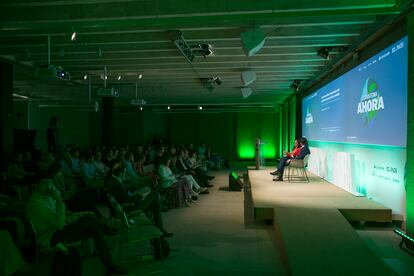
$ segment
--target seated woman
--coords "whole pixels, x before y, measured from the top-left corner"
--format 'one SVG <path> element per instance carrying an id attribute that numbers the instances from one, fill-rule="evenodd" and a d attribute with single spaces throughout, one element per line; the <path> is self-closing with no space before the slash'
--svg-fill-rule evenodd
<path id="1" fill-rule="evenodd" d="M 164 189 L 172 188 L 176 190 L 178 194 L 179 204 L 181 206 L 189 206 L 189 203 L 194 202 L 191 198 L 192 192 L 190 185 L 182 178 L 177 179 L 176 177 L 170 169 L 171 159 L 169 156 L 164 155 L 161 160 L 161 163 L 158 170 L 158 175 L 160 179 L 160 187 Z"/>
<path id="2" fill-rule="evenodd" d="M 292 151 L 292 152 L 283 151 L 284 155 L 281 160 L 281 161 L 283 160 L 287 161 L 286 160 L 297 157 L 299 155 L 301 147 L 299 141 L 299 139 L 295 139 L 293 148 Z M 278 170 L 274 170 L 276 171 L 269 173 L 272 175 L 278 175 Z"/>
<path id="3" fill-rule="evenodd" d="M 175 155 L 171 155 L 171 161 L 170 168 L 174 175 L 182 175 L 182 177 L 190 186 L 193 192 L 193 197 L 192 196 L 193 201 L 195 199 L 194 197 L 198 196 L 198 194 L 209 194 L 208 189 L 204 187 L 200 187 L 197 182 L 194 178 L 193 175 L 189 174 L 181 173 L 177 167 L 177 156 Z"/>

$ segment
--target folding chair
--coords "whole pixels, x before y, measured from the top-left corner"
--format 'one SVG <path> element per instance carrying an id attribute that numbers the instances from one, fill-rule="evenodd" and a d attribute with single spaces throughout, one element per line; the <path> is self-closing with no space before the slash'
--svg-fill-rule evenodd
<path id="1" fill-rule="evenodd" d="M 288 171 L 288 181 L 292 183 L 294 179 L 297 179 L 299 183 L 300 182 L 309 182 L 309 179 L 307 174 L 306 169 L 310 155 L 311 154 L 307 154 L 304 158 L 303 160 L 295 159 L 291 159 L 289 165 L 288 167 L 287 165 Z M 293 175 L 293 171 L 295 171 L 299 174 L 296 176 Z"/>

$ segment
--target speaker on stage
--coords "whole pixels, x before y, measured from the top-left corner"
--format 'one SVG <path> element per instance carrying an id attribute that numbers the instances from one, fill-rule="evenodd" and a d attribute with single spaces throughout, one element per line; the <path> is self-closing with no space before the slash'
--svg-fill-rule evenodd
<path id="1" fill-rule="evenodd" d="M 241 191 L 243 187 L 243 183 L 236 173 L 234 171 L 229 174 L 229 191 Z"/>

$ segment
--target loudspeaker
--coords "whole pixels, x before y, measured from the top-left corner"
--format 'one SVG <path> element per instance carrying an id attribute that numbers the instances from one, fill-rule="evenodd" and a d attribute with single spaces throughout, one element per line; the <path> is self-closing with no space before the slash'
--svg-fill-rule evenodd
<path id="1" fill-rule="evenodd" d="M 241 180 L 234 171 L 229 174 L 229 191 L 241 191 L 243 187 L 243 182 Z"/>
<path id="2" fill-rule="evenodd" d="M 243 48 L 245 53 L 247 57 L 253 56 L 264 46 L 265 40 L 266 37 L 264 32 L 259 28 L 254 28 L 256 29 L 249 30 L 241 33 L 241 39 Z"/>
<path id="3" fill-rule="evenodd" d="M 253 92 L 254 91 L 250 88 L 248 87 L 246 88 L 241 88 L 241 92 L 244 99 L 245 99 L 250 96 Z"/>
<path id="4" fill-rule="evenodd" d="M 245 71 L 241 73 L 241 78 L 243 85 L 243 86 L 247 86 L 253 83 L 256 79 L 256 73 L 253 71 Z"/>

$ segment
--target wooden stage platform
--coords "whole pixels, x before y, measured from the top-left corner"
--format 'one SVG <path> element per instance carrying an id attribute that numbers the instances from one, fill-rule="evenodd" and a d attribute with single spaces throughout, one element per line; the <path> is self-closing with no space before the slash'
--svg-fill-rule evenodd
<path id="1" fill-rule="evenodd" d="M 377 275 L 397 275 L 391 268 L 375 255 L 361 239 L 347 220 L 364 221 L 391 222 L 392 218 L 391 210 L 364 197 L 357 197 L 315 176 L 310 175 L 310 183 L 274 182 L 269 170 L 249 170 L 248 174 L 255 216 L 256 219 L 273 220 L 275 234 L 281 243 L 280 252 L 287 262 L 290 275 Z"/>
<path id="2" fill-rule="evenodd" d="M 273 220 L 273 209 L 279 207 L 310 208 L 330 208 L 339 210 L 346 219 L 350 221 L 358 221 L 365 222 L 369 221 L 376 222 L 392 222 L 392 210 L 365 197 L 357 197 L 326 181 L 309 173 L 310 183 L 287 182 L 289 181 L 278 182 L 272 181 L 273 177 L 269 173 L 273 170 L 269 169 L 262 170 L 248 170 L 248 176 L 251 188 L 255 219 L 260 220 Z"/>

